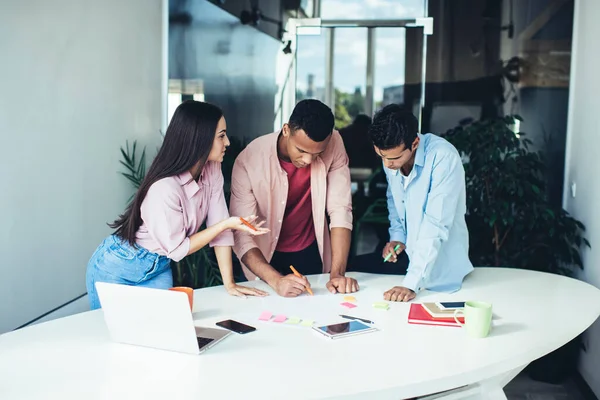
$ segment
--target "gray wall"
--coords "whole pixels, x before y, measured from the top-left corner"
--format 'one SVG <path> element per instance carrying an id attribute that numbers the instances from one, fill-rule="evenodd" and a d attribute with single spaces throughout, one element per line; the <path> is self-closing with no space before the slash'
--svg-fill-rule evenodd
<path id="1" fill-rule="evenodd" d="M 600 179 L 596 173 L 600 168 L 600 160 L 597 149 L 600 142 L 600 76 L 598 72 L 600 57 L 599 52 L 589 50 L 597 48 L 597 40 L 600 35 L 600 25 L 597 20 L 600 13 L 600 1 L 576 1 L 571 70 L 571 82 L 568 119 L 564 201 L 565 209 L 585 224 L 587 237 L 592 247 L 583 251 L 584 270 L 582 278 L 600 288 L 600 215 L 599 211 L 600 199 Z M 585 341 L 587 349 L 582 355 L 580 362 L 580 372 L 597 396 L 600 397 L 600 323 L 596 322 L 587 332 Z M 575 198 L 573 197 L 570 188 L 571 184 L 576 184 Z"/>
<path id="2" fill-rule="evenodd" d="M 106 224 L 122 212 L 131 193 L 129 184 L 119 174 L 119 148 L 128 138 L 156 148 L 160 140 L 159 132 L 166 118 L 163 40 L 166 12 L 162 0 L 21 0 L 0 2 L 0 132 L 0 255 L 0 333 L 13 329 L 86 292 L 85 277 L 86 264 L 96 247 L 110 231 Z"/>
<path id="3" fill-rule="evenodd" d="M 205 0 L 191 2 L 171 1 L 170 14 L 187 12 L 194 18 L 190 24 L 179 24 L 171 23 L 169 27 L 169 79 L 200 79 L 204 81 L 205 100 L 221 107 L 224 111 L 228 126 L 228 134 L 233 137 L 250 139 L 273 131 L 276 88 L 276 55 L 280 48 L 279 41 L 252 27 L 241 25 L 238 18 Z"/>

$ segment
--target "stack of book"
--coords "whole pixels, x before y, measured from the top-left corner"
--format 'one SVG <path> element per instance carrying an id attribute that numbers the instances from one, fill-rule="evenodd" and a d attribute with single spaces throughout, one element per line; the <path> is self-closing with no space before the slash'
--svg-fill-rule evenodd
<path id="1" fill-rule="evenodd" d="M 464 303 L 443 303 L 428 302 L 424 303 L 412 303 L 410 307 L 408 318 L 408 322 L 412 324 L 419 324 L 460 327 L 454 318 L 455 309 L 464 307 Z M 460 322 L 464 324 L 464 317 L 461 312 L 457 317 Z M 453 307 L 447 307 L 443 305 L 445 304 Z"/>

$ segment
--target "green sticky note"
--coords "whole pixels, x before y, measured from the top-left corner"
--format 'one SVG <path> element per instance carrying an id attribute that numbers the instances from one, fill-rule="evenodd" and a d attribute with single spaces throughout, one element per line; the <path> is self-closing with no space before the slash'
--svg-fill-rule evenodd
<path id="1" fill-rule="evenodd" d="M 299 324 L 302 326 L 304 326 L 311 327 L 313 325 L 314 321 L 312 320 L 301 320 L 303 321 Z"/>
<path id="2" fill-rule="evenodd" d="M 291 317 L 287 319 L 286 323 L 289 324 L 296 324 L 300 323 L 301 319 L 297 317 Z"/>
<path id="3" fill-rule="evenodd" d="M 375 308 L 384 309 L 388 310 L 389 306 L 386 302 L 380 301 L 378 302 L 373 303 L 373 307 Z"/>

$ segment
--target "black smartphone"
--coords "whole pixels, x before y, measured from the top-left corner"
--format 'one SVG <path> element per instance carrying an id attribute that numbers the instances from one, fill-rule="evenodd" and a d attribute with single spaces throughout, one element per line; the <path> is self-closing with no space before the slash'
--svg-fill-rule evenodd
<path id="1" fill-rule="evenodd" d="M 244 334 L 255 331 L 257 329 L 253 327 L 248 325 L 246 325 L 241 323 L 233 320 L 226 320 L 215 323 L 217 326 L 230 330 L 239 334 Z"/>

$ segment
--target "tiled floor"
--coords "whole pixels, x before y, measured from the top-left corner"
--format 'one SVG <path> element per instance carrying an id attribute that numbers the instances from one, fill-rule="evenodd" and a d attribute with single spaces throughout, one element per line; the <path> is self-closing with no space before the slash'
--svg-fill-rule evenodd
<path id="1" fill-rule="evenodd" d="M 563 384 L 557 385 L 549 384 L 532 380 L 524 374 L 520 374 L 504 388 L 508 400 L 587 400 L 580 391 L 574 381 L 571 379 L 566 380 Z"/>

